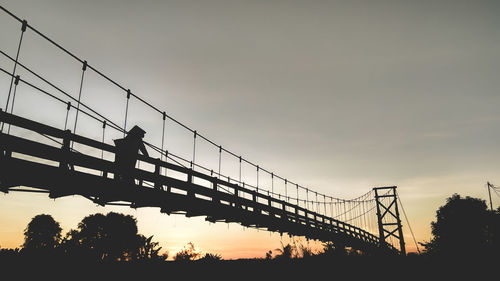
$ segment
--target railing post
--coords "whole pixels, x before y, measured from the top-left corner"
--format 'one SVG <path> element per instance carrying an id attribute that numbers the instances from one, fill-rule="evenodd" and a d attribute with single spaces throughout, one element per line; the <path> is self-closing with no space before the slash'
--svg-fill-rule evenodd
<path id="1" fill-rule="evenodd" d="M 212 201 L 214 205 L 214 206 L 220 203 L 218 192 L 218 182 L 216 177 L 213 177 L 212 184 L 213 195 L 212 196 Z"/>
<path id="2" fill-rule="evenodd" d="M 193 187 L 191 185 L 193 181 L 193 170 L 191 169 L 189 170 L 188 171 L 187 178 L 187 182 L 189 185 L 189 186 L 187 190 L 187 196 L 190 197 L 194 197 L 194 193 L 192 189 Z"/>
<path id="3" fill-rule="evenodd" d="M 4 167 L 6 160 L 10 159 L 12 155 L 12 152 L 5 147 L 3 143 L 4 134 L 0 132 L 0 150 L 1 148 L 0 155 L 0 163 L 2 167 Z M 8 186 L 4 180 L 0 178 L 0 191 L 5 193 L 9 193 L 8 192 L 9 187 Z M 1 108 L 0 111 L 0 116 L 3 116 L 3 112 Z"/>
<path id="4" fill-rule="evenodd" d="M 299 204 L 296 205 L 294 209 L 295 209 L 295 219 L 298 224 L 299 212 Z"/>
<path id="5" fill-rule="evenodd" d="M 66 170 L 72 169 L 73 167 L 71 163 L 69 163 L 70 148 L 71 136 L 71 131 L 69 130 L 65 130 L 64 132 L 63 139 L 63 143 L 61 149 L 61 157 L 59 165 L 59 168 Z"/>
<path id="6" fill-rule="evenodd" d="M 1 130 L 0 128 L 0 133 L 3 133 L 4 119 L 4 113 L 2 108 L 0 108 L 0 121 L 1 127 L 0 125 Z"/>
<path id="7" fill-rule="evenodd" d="M 239 192 L 239 188 L 235 188 L 234 196 L 235 198 L 235 206 L 236 208 L 240 208 L 242 207 L 241 204 L 237 203 L 240 201 Z M 243 188 L 245 187 L 245 183 L 243 183 Z"/>
<path id="8" fill-rule="evenodd" d="M 271 211 L 273 210 L 272 205 L 272 198 L 269 191 L 267 191 L 268 193 L 268 213 L 269 217 L 275 218 L 274 217 L 274 213 Z"/>
<path id="9" fill-rule="evenodd" d="M 282 203 L 282 208 L 283 212 L 282 213 L 282 219 L 286 221 L 288 221 L 286 208 L 286 204 L 283 200 L 284 203 Z"/>
<path id="10" fill-rule="evenodd" d="M 162 189 L 163 191 L 162 185 L 160 182 L 161 179 L 160 174 L 160 167 L 161 161 L 158 157 L 155 162 L 155 167 L 154 176 L 155 174 L 154 181 L 154 188 L 161 191 Z"/>
<path id="11" fill-rule="evenodd" d="M 143 185 L 143 180 L 144 179 L 140 178 L 138 180 L 138 185 L 142 187 Z M 140 163 L 138 159 L 138 168 L 137 166 L 136 171 L 139 170 L 140 168 Z M 137 177 L 138 175 L 138 173 L 136 172 Z"/>
<path id="12" fill-rule="evenodd" d="M 253 209 L 254 213 L 260 214 L 260 209 L 256 206 L 258 205 L 257 198 L 257 191 L 254 191 L 252 194 L 252 200 L 254 203 L 254 205 Z"/>

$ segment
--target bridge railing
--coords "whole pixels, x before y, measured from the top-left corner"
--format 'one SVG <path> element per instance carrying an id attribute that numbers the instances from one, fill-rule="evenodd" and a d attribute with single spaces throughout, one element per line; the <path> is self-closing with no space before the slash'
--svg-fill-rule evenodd
<path id="1" fill-rule="evenodd" d="M 139 160 L 155 168 L 153 172 L 145 169 L 135 169 L 133 176 L 140 186 L 146 188 L 152 188 L 171 193 L 173 188 L 181 190 L 188 196 L 205 198 L 218 203 L 236 207 L 251 212 L 266 216 L 274 220 L 280 220 L 334 235 L 344 235 L 374 245 L 378 245 L 379 241 L 378 237 L 360 228 L 330 217 L 320 214 L 278 198 L 252 190 L 231 182 L 184 167 L 142 155 L 138 155 Z M 93 170 L 106 179 L 112 178 L 117 171 L 113 161 L 95 157 L 70 150 L 70 143 L 75 142 L 94 149 L 105 151 L 114 155 L 117 147 L 111 145 L 62 130 L 4 112 L 0 110 L 0 121 L 5 123 L 50 137 L 61 140 L 61 147 L 44 145 L 32 140 L 12 136 L 2 133 L 0 142 L 2 149 L 10 153 L 15 152 L 55 162 L 61 168 L 73 167 Z M 182 175 L 182 179 L 165 176 L 160 173 L 161 169 L 165 169 L 165 174 L 174 171 Z M 208 186 L 193 183 L 195 179 L 205 181 Z M 250 194 L 250 200 L 241 194 Z"/>

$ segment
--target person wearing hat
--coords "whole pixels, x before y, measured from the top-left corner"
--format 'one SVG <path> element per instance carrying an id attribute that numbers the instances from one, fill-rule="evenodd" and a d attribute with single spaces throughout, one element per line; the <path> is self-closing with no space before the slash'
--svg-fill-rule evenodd
<path id="1" fill-rule="evenodd" d="M 116 147 L 115 160 L 116 170 L 114 178 L 128 184 L 135 184 L 133 176 L 139 150 L 144 156 L 149 156 L 145 146 L 142 139 L 144 138 L 146 132 L 139 127 L 135 125 L 127 134 L 125 138 L 113 140 Z"/>

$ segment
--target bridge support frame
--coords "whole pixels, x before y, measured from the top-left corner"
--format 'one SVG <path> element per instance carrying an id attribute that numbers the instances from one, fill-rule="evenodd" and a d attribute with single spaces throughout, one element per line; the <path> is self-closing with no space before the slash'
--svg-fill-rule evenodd
<path id="1" fill-rule="evenodd" d="M 405 256 L 406 254 L 405 245 L 401 221 L 398 208 L 397 199 L 396 186 L 391 186 L 389 187 L 378 187 L 374 188 L 377 211 L 377 215 L 379 231 L 380 246 L 381 248 L 385 247 L 387 237 L 388 238 L 393 237 L 399 240 L 401 255 Z M 384 194 L 380 194 L 385 190 L 389 191 Z M 390 199 L 387 201 L 382 199 Z"/>

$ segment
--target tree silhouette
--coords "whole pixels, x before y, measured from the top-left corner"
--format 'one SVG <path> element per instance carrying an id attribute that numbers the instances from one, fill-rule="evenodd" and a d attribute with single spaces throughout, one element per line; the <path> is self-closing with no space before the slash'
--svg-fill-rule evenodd
<path id="1" fill-rule="evenodd" d="M 346 245 L 341 242 L 335 242 L 337 243 L 330 242 L 326 242 L 322 244 L 323 248 L 320 252 L 317 253 L 318 256 L 327 257 L 325 258 L 343 257 L 347 255 L 347 252 L 345 246 Z"/>
<path id="2" fill-rule="evenodd" d="M 21 251 L 19 248 L 12 249 L 2 248 L 0 246 L 0 259 L 3 258 L 11 258 L 15 257 L 19 255 Z"/>
<path id="3" fill-rule="evenodd" d="M 492 212 L 490 221 L 491 221 L 490 227 L 491 237 L 491 245 L 492 243 L 491 252 L 498 254 L 497 255 L 497 257 L 500 253 L 500 206 L 498 209 L 493 212 Z"/>
<path id="4" fill-rule="evenodd" d="M 200 257 L 200 261 L 205 262 L 209 262 L 207 263 L 214 262 L 218 262 L 222 260 L 222 256 L 219 254 L 206 253 L 201 259 Z"/>
<path id="5" fill-rule="evenodd" d="M 101 213 L 86 216 L 78 225 L 78 230 L 72 230 L 67 234 L 68 238 L 65 245 L 71 245 L 69 251 L 85 252 L 86 256 L 94 256 L 91 258 L 98 260 L 104 260 L 106 257 L 106 245 L 107 236 L 105 228 L 106 222 L 106 217 Z"/>
<path id="6" fill-rule="evenodd" d="M 142 235 L 138 234 L 136 219 L 129 215 L 127 215 L 111 212 L 105 215 L 99 213 L 87 216 L 78 224 L 78 229 L 70 231 L 64 239 L 64 247 L 67 252 L 78 252 L 100 261 L 126 261 L 142 259 L 155 258 L 161 259 L 157 242 L 152 242 L 152 237 L 147 238 Z"/>
<path id="7" fill-rule="evenodd" d="M 153 236 L 151 236 L 147 238 L 139 233 L 139 245 L 140 243 L 139 251 L 137 257 L 137 259 L 142 260 L 165 261 L 168 257 L 168 253 L 165 253 L 160 255 L 159 252 L 160 251 L 162 247 L 159 247 L 159 243 L 157 242 L 153 242 L 152 240 Z"/>
<path id="8" fill-rule="evenodd" d="M 24 241 L 23 248 L 29 250 L 47 250 L 56 248 L 59 244 L 61 240 L 61 228 L 58 222 L 55 221 L 52 216 L 43 214 L 33 217 L 27 226 L 24 232 L 25 239 Z"/>
<path id="9" fill-rule="evenodd" d="M 312 258 L 310 257 L 314 256 L 313 250 L 309 246 L 301 244 L 298 246 L 298 250 L 300 250 L 301 256 L 303 258 Z"/>
<path id="10" fill-rule="evenodd" d="M 71 230 L 67 232 L 64 238 L 62 238 L 61 244 L 60 249 L 61 247 L 62 252 L 68 256 L 78 257 L 81 259 L 88 258 L 89 255 L 90 257 L 90 252 L 85 250 L 81 247 L 80 242 L 78 237 L 80 233 L 76 230 L 72 229 Z"/>
<path id="11" fill-rule="evenodd" d="M 175 254 L 174 259 L 176 261 L 185 261 L 196 260 L 201 255 L 195 248 L 194 244 L 191 242 L 189 242 L 186 247 L 185 245 L 182 250 Z"/>
<path id="12" fill-rule="evenodd" d="M 423 244 L 426 249 L 426 253 L 436 255 L 444 255 L 456 257 L 465 256 L 478 256 L 489 252 L 495 241 L 495 233 L 493 231 L 495 224 L 495 220 L 498 221 L 498 214 L 488 211 L 485 201 L 480 199 L 468 197 L 462 198 L 459 194 L 455 194 L 448 198 L 446 204 L 438 209 L 436 213 L 436 221 L 431 223 L 432 233 L 433 237 L 429 243 Z M 496 233 L 496 239 L 498 239 L 498 232 Z"/>
<path id="13" fill-rule="evenodd" d="M 280 253 L 276 255 L 275 259 L 285 260 L 289 260 L 293 258 L 294 256 L 295 251 L 295 247 L 289 244 L 284 245 L 281 241 L 281 248 L 278 248 L 275 250 L 279 252 Z"/>
<path id="14" fill-rule="evenodd" d="M 265 259 L 267 260 L 271 260 L 272 258 L 272 250 L 268 250 L 270 251 L 266 252 Z"/>

